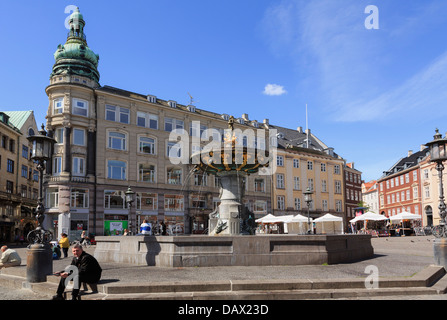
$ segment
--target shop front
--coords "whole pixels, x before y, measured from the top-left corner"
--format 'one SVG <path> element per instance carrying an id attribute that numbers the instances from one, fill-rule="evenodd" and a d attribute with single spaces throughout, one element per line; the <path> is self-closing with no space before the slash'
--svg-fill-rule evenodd
<path id="1" fill-rule="evenodd" d="M 104 235 L 107 236 L 118 236 L 123 235 L 125 229 L 128 229 L 128 225 L 129 223 L 128 219 L 128 215 L 109 214 L 105 214 L 104 217 Z"/>

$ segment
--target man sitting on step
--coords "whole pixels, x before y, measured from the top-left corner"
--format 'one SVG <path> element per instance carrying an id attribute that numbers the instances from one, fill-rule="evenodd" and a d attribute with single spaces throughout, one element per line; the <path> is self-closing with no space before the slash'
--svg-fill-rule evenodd
<path id="1" fill-rule="evenodd" d="M 82 245 L 78 244 L 75 244 L 72 249 L 74 257 L 70 266 L 69 266 L 63 271 L 54 274 L 61 277 L 57 291 L 57 295 L 53 297 L 53 300 L 64 300 L 63 294 L 69 280 L 73 280 L 74 284 L 72 294 L 72 299 L 77 301 L 81 283 L 96 284 L 100 279 L 102 270 L 98 262 L 94 257 L 83 250 Z"/>

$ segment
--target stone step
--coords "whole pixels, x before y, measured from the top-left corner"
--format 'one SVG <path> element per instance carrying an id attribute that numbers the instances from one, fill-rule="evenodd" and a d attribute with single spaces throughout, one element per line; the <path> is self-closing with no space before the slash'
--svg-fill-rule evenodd
<path id="1" fill-rule="evenodd" d="M 258 299 L 262 300 L 315 299 L 332 299 L 357 298 L 378 296 L 407 295 L 418 295 L 441 294 L 447 292 L 447 277 L 445 269 L 439 266 L 429 266 L 411 277 L 379 278 L 378 288 L 372 289 L 366 289 L 364 278 L 344 279 L 297 279 L 275 280 L 270 279 L 258 280 L 232 280 L 224 281 L 136 283 L 116 282 L 109 282 L 105 279 L 98 286 L 98 293 L 87 292 L 82 295 L 81 300 L 131 300 L 181 299 L 190 300 L 214 299 L 247 300 Z M 0 276 L 0 286 L 15 288 L 26 288 L 50 297 L 55 294 L 60 277 L 49 276 L 47 281 L 42 283 L 27 283 L 26 278 L 26 269 L 21 267 L 2 269 Z M 69 292 L 67 298 L 71 299 L 70 290 L 66 290 Z"/>

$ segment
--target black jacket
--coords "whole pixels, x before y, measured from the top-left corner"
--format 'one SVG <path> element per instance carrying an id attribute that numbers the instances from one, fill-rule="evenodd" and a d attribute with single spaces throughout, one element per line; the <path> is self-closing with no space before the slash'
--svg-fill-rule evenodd
<path id="1" fill-rule="evenodd" d="M 101 276 L 102 270 L 97 260 L 91 255 L 83 251 L 79 258 L 74 257 L 71 264 L 78 268 L 78 274 L 81 282 L 96 283 L 99 281 Z"/>

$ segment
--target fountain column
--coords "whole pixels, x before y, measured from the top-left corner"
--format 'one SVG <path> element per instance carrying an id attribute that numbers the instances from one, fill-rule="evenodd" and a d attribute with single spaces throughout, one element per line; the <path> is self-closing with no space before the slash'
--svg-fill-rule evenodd
<path id="1" fill-rule="evenodd" d="M 245 186 L 244 181 L 245 173 L 237 171 L 227 171 L 225 172 L 221 172 L 217 174 L 221 179 L 222 188 L 220 197 L 221 202 L 218 208 L 218 214 L 216 218 L 211 218 L 209 223 L 210 227 L 210 235 L 239 235 L 241 231 L 240 220 L 240 215 L 242 204 L 242 200 Z"/>

